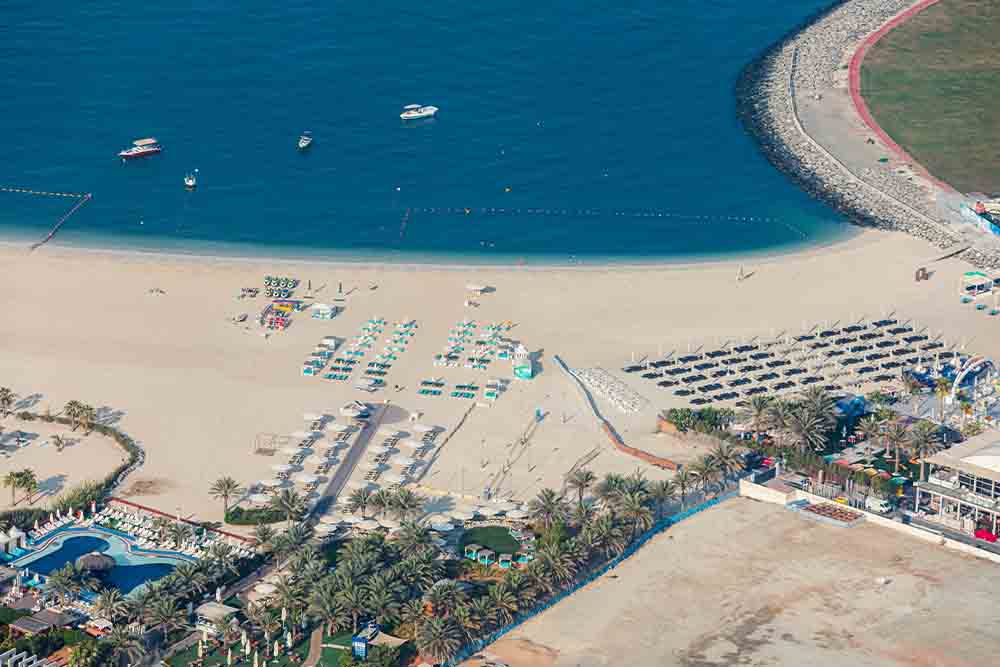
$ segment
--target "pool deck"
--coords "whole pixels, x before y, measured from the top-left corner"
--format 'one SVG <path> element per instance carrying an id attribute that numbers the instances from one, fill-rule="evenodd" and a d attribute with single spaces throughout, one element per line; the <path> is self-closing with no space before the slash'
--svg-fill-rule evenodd
<path id="1" fill-rule="evenodd" d="M 11 567 L 20 568 L 28 567 L 34 561 L 42 557 L 53 543 L 66 537 L 92 535 L 103 539 L 116 538 L 124 545 L 126 553 L 145 558 L 156 558 L 192 562 L 196 562 L 196 558 L 174 551 L 144 549 L 134 544 L 134 538 L 130 535 L 121 531 L 99 526 L 88 526 L 69 525 L 60 527 L 48 534 L 39 542 L 29 541 L 31 552 L 9 563 Z"/>

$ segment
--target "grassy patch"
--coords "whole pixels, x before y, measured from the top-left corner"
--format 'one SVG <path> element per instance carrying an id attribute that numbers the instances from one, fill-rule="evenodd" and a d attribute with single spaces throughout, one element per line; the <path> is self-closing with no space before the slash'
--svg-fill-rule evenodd
<path id="1" fill-rule="evenodd" d="M 470 529 L 462 535 L 459 546 L 462 551 L 466 545 L 471 543 L 478 544 L 494 551 L 498 554 L 506 553 L 513 554 L 518 551 L 520 545 L 511 535 L 507 528 L 500 526 L 488 526 Z"/>
<path id="2" fill-rule="evenodd" d="M 942 0 L 938 4 L 924 11 L 889 33 L 868 52 L 861 71 L 862 93 L 876 119 L 891 137 L 932 173 L 961 191 L 994 193 L 1000 190 L 1000 105 L 996 105 L 995 94 L 1000 88 L 1000 54 L 995 37 L 1000 31 L 1000 4 L 993 0 Z"/>
<path id="3" fill-rule="evenodd" d="M 251 508 L 235 507 L 230 509 L 225 518 L 225 522 L 232 525 L 245 525 L 270 524 L 285 521 L 286 517 L 283 513 L 273 508 L 268 507 L 258 508 Z"/>

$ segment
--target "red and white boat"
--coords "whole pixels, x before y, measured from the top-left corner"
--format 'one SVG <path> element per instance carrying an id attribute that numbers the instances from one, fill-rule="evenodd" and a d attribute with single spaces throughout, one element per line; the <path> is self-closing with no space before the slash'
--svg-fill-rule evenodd
<path id="1" fill-rule="evenodd" d="M 118 153 L 119 157 L 124 160 L 152 155 L 161 152 L 162 148 L 156 138 L 146 138 L 133 141 L 133 146 L 123 150 Z"/>

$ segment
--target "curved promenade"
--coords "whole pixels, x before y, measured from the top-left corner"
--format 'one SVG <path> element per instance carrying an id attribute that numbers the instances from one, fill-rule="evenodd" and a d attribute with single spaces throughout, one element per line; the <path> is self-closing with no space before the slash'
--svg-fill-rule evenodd
<path id="1" fill-rule="evenodd" d="M 970 233 L 970 226 L 952 225 L 942 219 L 936 203 L 937 189 L 926 179 L 915 179 L 913 165 L 885 164 L 876 159 L 883 147 L 867 145 L 863 136 L 874 132 L 850 102 L 850 64 L 860 67 L 864 51 L 882 35 L 929 4 L 932 0 L 842 0 L 807 20 L 745 68 L 736 88 L 740 117 L 768 160 L 811 194 L 839 210 L 854 224 L 908 233 L 949 251 L 981 242 L 982 237 Z M 1000 252 L 982 247 L 967 247 L 960 254 L 961 258 L 983 268 L 1000 268 Z"/>

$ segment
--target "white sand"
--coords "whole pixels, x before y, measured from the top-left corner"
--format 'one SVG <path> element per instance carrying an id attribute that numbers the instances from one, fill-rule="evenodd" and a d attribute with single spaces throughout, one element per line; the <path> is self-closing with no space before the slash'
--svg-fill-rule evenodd
<path id="1" fill-rule="evenodd" d="M 126 460 L 127 456 L 111 439 L 96 433 L 85 435 L 81 428 L 74 432 L 70 427 L 57 424 L 49 424 L 38 420 L 27 422 L 12 415 L 0 421 L 3 432 L 0 436 L 0 477 L 8 471 L 29 468 L 34 471 L 38 482 L 38 491 L 28 500 L 21 488 L 16 491 L 16 504 L 11 505 L 11 491 L 8 487 L 0 488 L 0 509 L 43 506 L 55 496 L 81 482 L 100 480 Z M 52 435 L 63 436 L 65 445 L 60 453 L 52 443 Z M 17 445 L 18 436 L 23 440 L 22 446 Z"/>
<path id="2" fill-rule="evenodd" d="M 482 322 L 510 320 L 518 324 L 510 334 L 540 354 L 542 373 L 535 381 L 519 383 L 491 409 L 477 408 L 437 458 L 423 483 L 436 489 L 478 494 L 508 456 L 506 446 L 524 431 L 537 407 L 549 413 L 499 489 L 525 499 L 545 485 L 556 486 L 573 463 L 598 447 L 592 467 L 599 472 L 634 470 L 637 462 L 610 449 L 568 381 L 554 368 L 555 353 L 572 365 L 620 369 L 633 352 L 640 356 L 735 336 L 766 334 L 820 321 L 876 316 L 892 308 L 954 338 L 973 339 L 970 348 L 993 355 L 1000 352 L 999 322 L 958 303 L 956 278 L 967 267 L 956 261 L 940 262 L 930 283 L 914 284 L 912 272 L 934 254 L 922 241 L 869 231 L 848 242 L 806 253 L 742 262 L 753 277 L 738 284 L 736 263 L 617 269 L 445 269 L 187 258 L 46 248 L 30 254 L 22 247 L 0 247 L 0 258 L 15 286 L 0 293 L 0 307 L 9 317 L 0 332 L 0 382 L 21 394 L 41 393 L 38 409 L 76 399 L 123 413 L 119 424 L 148 451 L 147 465 L 130 479 L 125 495 L 159 508 L 209 519 L 220 519 L 221 503 L 208 498 L 207 488 L 219 475 L 230 474 L 245 484 L 271 475 L 269 468 L 277 459 L 250 454 L 257 434 L 286 434 L 301 429 L 304 410 L 334 412 L 349 399 L 368 396 L 350 387 L 299 376 L 300 362 L 325 334 L 351 338 L 369 317 L 416 318 L 421 325 L 411 346 L 386 378 L 390 388 L 373 396 L 401 406 L 390 419 L 402 423 L 411 409 L 424 413 L 420 420 L 452 429 L 469 404 L 455 399 L 417 397 L 414 387 L 422 377 L 443 376 L 450 384 L 510 373 L 508 366 L 493 372 L 434 368 L 431 355 L 442 350 L 449 327 L 466 315 Z M 330 323 L 299 316 L 290 330 L 267 339 L 228 321 L 240 313 L 254 314 L 264 299 L 236 301 L 240 286 L 261 286 L 265 274 L 293 275 L 320 288 L 318 299 L 331 301 L 341 280 L 349 293 L 346 312 Z M 651 436 L 657 410 L 677 404 L 671 393 L 627 378 L 650 402 L 642 414 L 628 418 L 607 405 L 601 407 L 630 445 L 684 458 L 686 444 Z M 463 307 L 470 281 L 496 287 L 475 309 Z M 153 286 L 166 290 L 165 296 L 147 293 Z"/>
<path id="3" fill-rule="evenodd" d="M 651 541 L 638 554 L 593 584 L 523 625 L 486 650 L 486 655 L 520 667 L 609 667 L 613 665 L 703 667 L 729 665 L 790 665 L 878 667 L 962 667 L 993 663 L 996 644 L 1000 637 L 992 591 L 1000 579 L 1000 569 L 991 563 L 960 554 L 865 523 L 850 529 L 811 522 L 780 507 L 736 498 L 684 522 Z"/>

